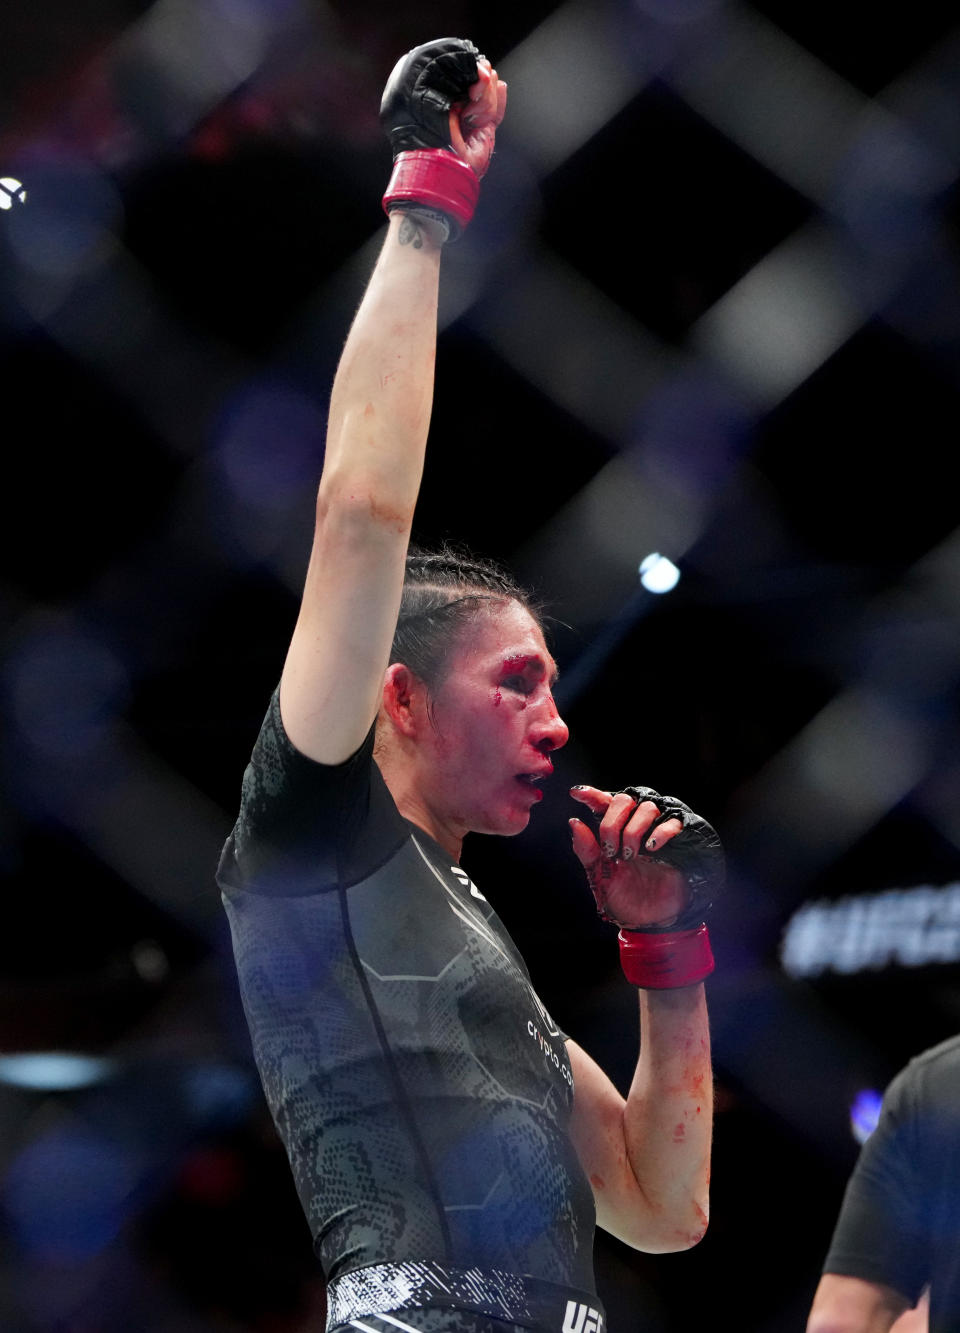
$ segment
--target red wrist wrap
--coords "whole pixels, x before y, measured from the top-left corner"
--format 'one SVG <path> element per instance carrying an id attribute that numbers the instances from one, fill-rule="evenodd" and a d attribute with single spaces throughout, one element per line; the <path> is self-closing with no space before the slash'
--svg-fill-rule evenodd
<path id="1" fill-rule="evenodd" d="M 425 149 L 401 152 L 396 159 L 392 174 L 383 198 L 383 207 L 387 213 L 406 204 L 420 204 L 442 213 L 451 220 L 451 239 L 455 238 L 472 218 L 479 196 L 479 180 L 470 167 L 454 154 L 443 149 Z"/>
<path id="2" fill-rule="evenodd" d="M 645 989 L 663 989 L 683 987 L 698 983 L 714 970 L 714 961 L 706 925 L 702 924 L 693 929 L 669 932 L 619 931 L 619 937 L 621 963 L 624 974 L 632 984 Z"/>

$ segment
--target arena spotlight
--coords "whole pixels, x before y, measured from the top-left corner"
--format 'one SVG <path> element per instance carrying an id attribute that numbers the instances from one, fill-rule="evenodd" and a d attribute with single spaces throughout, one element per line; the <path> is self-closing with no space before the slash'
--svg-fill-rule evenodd
<path id="1" fill-rule="evenodd" d="M 90 1087 L 105 1081 L 115 1071 L 115 1062 L 106 1058 L 58 1052 L 38 1052 L 5 1055 L 0 1058 L 0 1084 L 36 1091 L 69 1091 Z"/>
<path id="2" fill-rule="evenodd" d="M 872 1089 L 865 1089 L 858 1092 L 850 1108 L 850 1122 L 852 1134 L 858 1143 L 863 1144 L 876 1128 L 879 1118 L 882 1101 L 882 1093 Z"/>
<path id="3" fill-rule="evenodd" d="M 672 561 L 658 553 L 654 552 L 645 557 L 639 566 L 640 582 L 647 591 L 654 594 L 664 594 L 673 590 L 679 581 L 680 571 Z"/>
<path id="4" fill-rule="evenodd" d="M 12 177 L 2 177 L 0 181 L 0 211 L 10 210 L 17 204 L 25 204 L 27 197 L 27 191 L 19 180 Z"/>

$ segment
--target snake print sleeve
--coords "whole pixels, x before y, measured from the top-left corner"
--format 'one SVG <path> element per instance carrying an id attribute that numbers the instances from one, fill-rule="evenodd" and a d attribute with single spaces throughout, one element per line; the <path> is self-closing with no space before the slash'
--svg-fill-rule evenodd
<path id="1" fill-rule="evenodd" d="M 279 692 L 275 690 L 243 778 L 240 812 L 221 859 L 217 880 L 226 893 L 238 889 L 267 894 L 292 895 L 308 894 L 362 877 L 375 867 L 365 865 L 359 832 L 373 824 L 381 835 L 378 844 L 396 850 L 407 832 L 372 759 L 373 728 L 356 754 L 342 764 L 333 766 L 316 763 L 297 750 L 285 733 L 280 715 Z"/>

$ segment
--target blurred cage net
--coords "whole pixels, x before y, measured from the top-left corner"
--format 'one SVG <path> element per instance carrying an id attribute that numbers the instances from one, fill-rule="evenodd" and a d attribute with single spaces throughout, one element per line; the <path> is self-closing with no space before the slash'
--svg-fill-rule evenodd
<path id="1" fill-rule="evenodd" d="M 380 86 L 399 52 L 440 30 L 475 35 L 510 84 L 510 110 L 476 224 L 446 257 L 432 454 L 418 520 L 424 538 L 456 536 L 509 561 L 555 607 L 565 706 L 575 731 L 539 826 L 509 847 L 477 847 L 471 869 L 516 933 L 550 1009 L 622 1080 L 628 1076 L 634 1023 L 610 946 L 564 854 L 562 781 L 647 781 L 688 794 L 725 833 L 732 883 L 715 925 L 721 966 L 712 986 L 720 1097 L 713 1231 L 694 1254 L 656 1261 L 598 1242 L 599 1281 L 615 1327 L 686 1328 L 718 1301 L 740 1302 L 743 1239 L 773 1169 L 797 1202 L 789 1242 L 761 1239 L 756 1257 L 770 1284 L 751 1329 L 800 1327 L 854 1149 L 849 1108 L 915 1052 L 957 1029 L 958 772 L 956 737 L 960 531 L 947 467 L 958 400 L 957 218 L 959 32 L 938 7 L 915 6 L 905 24 L 719 0 L 572 0 L 519 7 L 334 5 L 281 0 L 158 0 L 153 4 L 89 3 L 3 17 L 0 153 L 0 321 L 8 466 L 0 600 L 4 608 L 2 865 L 11 917 L 1 950 L 0 1201 L 5 1238 L 0 1323 L 11 1330 L 308 1329 L 322 1321 L 322 1288 L 249 1061 L 212 876 L 262 709 L 281 662 L 305 565 L 330 377 L 379 240 L 386 155 L 375 118 Z M 638 584 L 639 566 L 657 552 L 680 573 L 668 596 Z M 550 963 L 559 946 L 578 961 L 574 984 Z"/>

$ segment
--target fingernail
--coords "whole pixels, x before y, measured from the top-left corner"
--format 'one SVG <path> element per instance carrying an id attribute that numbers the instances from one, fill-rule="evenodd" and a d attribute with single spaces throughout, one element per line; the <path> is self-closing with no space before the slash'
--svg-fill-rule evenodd
<path id="1" fill-rule="evenodd" d="M 647 838 L 646 848 L 652 850 L 656 848 L 657 844 L 657 840 L 655 837 Z"/>

